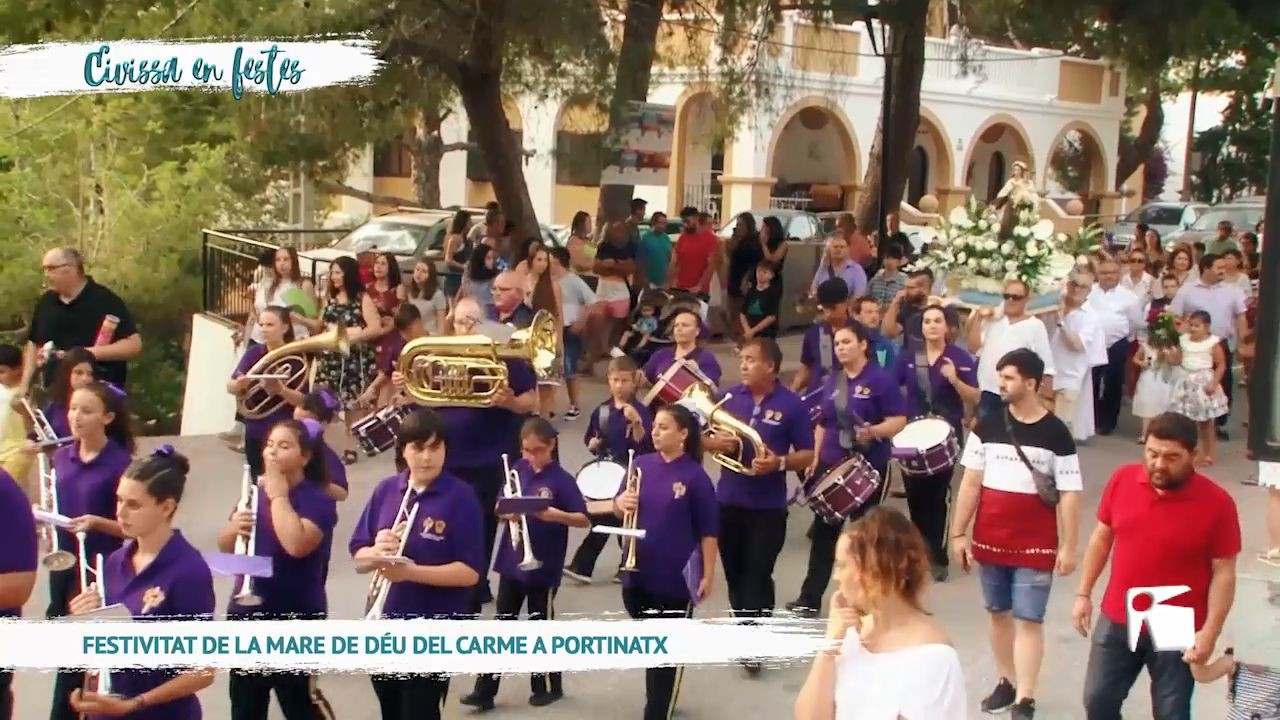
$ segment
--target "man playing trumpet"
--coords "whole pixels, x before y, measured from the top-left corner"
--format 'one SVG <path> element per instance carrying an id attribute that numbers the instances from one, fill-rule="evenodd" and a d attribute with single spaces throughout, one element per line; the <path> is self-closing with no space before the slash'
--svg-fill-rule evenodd
<path id="1" fill-rule="evenodd" d="M 439 412 L 420 407 L 403 419 L 398 436 L 407 470 L 380 481 L 359 519 L 348 546 L 355 560 L 371 563 L 390 586 L 382 602 L 381 618 L 469 618 L 473 591 L 485 568 L 483 536 L 483 513 L 475 495 L 463 480 L 445 471 L 447 452 L 446 428 Z M 375 676 L 371 679 L 383 720 L 439 720 L 448 684 L 448 675 Z M 405 518 L 412 515 L 416 521 L 408 528 Z M 378 560 L 396 556 L 396 562 Z"/>
<path id="2" fill-rule="evenodd" d="M 529 620 L 554 619 L 554 601 L 561 579 L 561 567 L 566 553 L 569 527 L 590 527 L 584 500 L 573 477 L 553 458 L 558 433 L 546 419 L 534 417 L 523 423 L 520 436 L 522 458 L 511 472 L 517 481 L 509 484 L 510 493 L 526 497 L 550 497 L 551 506 L 533 515 L 500 515 L 501 520 L 508 521 L 508 538 L 500 546 L 494 566 L 500 577 L 496 603 L 496 619 L 518 619 L 521 607 L 527 604 Z M 538 708 L 562 698 L 561 673 L 547 675 L 532 674 L 530 704 Z M 462 698 L 461 702 L 482 711 L 492 709 L 499 686 L 499 675 L 479 675 L 472 693 Z M 536 552 L 537 567 L 526 566 L 522 561 Z M 513 526 L 524 523 L 524 531 L 516 531 Z"/>

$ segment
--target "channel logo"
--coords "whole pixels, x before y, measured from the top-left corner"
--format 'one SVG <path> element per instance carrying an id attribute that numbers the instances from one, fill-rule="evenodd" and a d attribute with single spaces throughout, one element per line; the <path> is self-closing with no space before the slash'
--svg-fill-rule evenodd
<path id="1" fill-rule="evenodd" d="M 1195 635 L 1194 608 L 1163 604 L 1168 600 L 1190 591 L 1189 585 L 1130 588 L 1126 594 L 1126 614 L 1129 649 L 1134 652 L 1145 623 L 1155 651 L 1181 651 L 1194 647 Z"/>

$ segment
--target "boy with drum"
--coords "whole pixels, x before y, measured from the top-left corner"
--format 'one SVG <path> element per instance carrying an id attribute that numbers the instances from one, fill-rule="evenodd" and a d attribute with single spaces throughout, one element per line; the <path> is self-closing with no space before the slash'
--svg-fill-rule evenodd
<path id="1" fill-rule="evenodd" d="M 629 356 L 611 358 L 607 378 L 611 397 L 592 412 L 584 438 L 587 449 L 598 459 L 583 467 L 578 476 L 580 489 L 584 480 L 596 473 L 613 472 L 622 484 L 629 451 L 639 455 L 651 451 L 650 438 L 652 415 L 636 398 L 636 376 L 639 369 Z M 608 539 L 606 534 L 588 533 L 575 553 L 573 559 L 563 570 L 564 575 L 584 585 L 590 583 L 595 564 Z M 607 498 L 592 498 L 593 492 L 589 487 L 583 490 L 588 500 L 609 500 L 602 512 L 589 514 L 593 524 L 618 527 L 621 521 L 612 511 L 612 498 L 618 488 L 613 489 Z M 588 511 L 592 511 L 592 503 L 588 502 Z M 620 581 L 615 573 L 614 582 Z"/>

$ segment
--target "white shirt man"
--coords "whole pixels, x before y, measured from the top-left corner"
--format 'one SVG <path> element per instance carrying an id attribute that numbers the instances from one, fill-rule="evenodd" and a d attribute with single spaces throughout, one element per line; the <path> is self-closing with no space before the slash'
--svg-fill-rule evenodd
<path id="1" fill-rule="evenodd" d="M 1059 320 L 1050 342 L 1055 371 L 1054 380 L 1055 399 L 1054 412 L 1071 429 L 1073 438 L 1079 441 L 1087 440 L 1093 433 L 1092 370 L 1097 361 L 1102 343 L 1101 322 L 1086 300 L 1093 286 L 1091 277 L 1086 273 L 1072 274 L 1064 290 L 1063 305 L 1059 312 Z M 1105 364 L 1105 350 L 1102 350 L 1102 363 Z"/>
<path id="2" fill-rule="evenodd" d="M 1045 376 L 1054 376 L 1056 385 L 1056 370 L 1046 327 L 1038 317 L 1028 315 L 1011 322 L 1007 316 L 1003 315 L 987 322 L 982 335 L 983 339 L 977 373 L 980 391 L 999 394 L 999 380 L 996 363 L 1008 352 L 1020 348 L 1030 349 L 1044 360 L 1046 365 Z"/>
<path id="3" fill-rule="evenodd" d="M 1086 304 L 1095 314 L 1101 326 L 1104 346 L 1108 348 L 1120 341 L 1133 337 L 1142 325 L 1142 313 L 1143 301 L 1134 291 L 1118 284 L 1108 290 L 1099 284 L 1093 286 Z"/>

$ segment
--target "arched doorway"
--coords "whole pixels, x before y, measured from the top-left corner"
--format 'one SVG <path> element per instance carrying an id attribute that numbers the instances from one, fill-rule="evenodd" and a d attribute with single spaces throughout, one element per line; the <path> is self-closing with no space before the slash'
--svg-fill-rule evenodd
<path id="1" fill-rule="evenodd" d="M 921 197 L 928 193 L 930 177 L 930 171 L 929 154 L 922 146 L 918 145 L 912 150 L 909 160 L 908 175 L 908 184 L 906 196 L 907 202 L 914 206 L 918 206 Z"/>
<path id="2" fill-rule="evenodd" d="M 1100 194 L 1108 189 L 1106 160 L 1098 136 L 1091 126 L 1077 121 L 1064 126 L 1053 142 L 1045 164 L 1045 189 L 1050 198 L 1063 202 L 1078 198 L 1082 201 L 1085 215 L 1095 215 L 1099 212 L 1101 199 Z"/>
<path id="3" fill-rule="evenodd" d="M 1005 183 L 1007 167 L 1003 152 L 996 151 L 991 154 L 988 166 L 988 172 L 987 176 L 988 180 L 986 187 L 986 196 L 988 200 L 997 196 Z"/>
<path id="4" fill-rule="evenodd" d="M 992 117 L 980 128 L 970 143 L 966 163 L 966 183 L 979 201 L 989 202 L 996 196 L 1010 175 L 1012 163 L 1021 159 L 1028 167 L 1031 177 L 1036 177 L 1028 136 L 1017 120 L 1005 114 L 1000 114 Z"/>
<path id="5" fill-rule="evenodd" d="M 825 101 L 807 98 L 794 105 L 781 118 L 770 144 L 768 176 L 777 179 L 770 196 L 770 204 L 779 207 L 807 208 L 816 212 L 843 210 L 847 206 L 846 186 L 855 183 L 858 161 L 852 126 L 841 110 Z"/>
<path id="6" fill-rule="evenodd" d="M 954 184 L 953 173 L 953 158 L 950 140 L 943 131 L 941 122 L 927 108 L 922 108 L 917 131 L 916 144 L 909 158 L 907 187 L 904 196 L 909 204 L 918 207 L 921 196 L 930 195 L 938 199 L 943 188 L 949 188 Z"/>
<path id="7" fill-rule="evenodd" d="M 673 162 L 675 169 L 669 181 L 669 190 L 676 201 L 672 203 L 673 211 L 687 205 L 717 216 L 721 203 L 721 189 L 718 177 L 724 172 L 726 142 L 717 128 L 714 96 L 710 91 L 703 90 L 686 97 L 677 109 L 677 122 Z"/>

